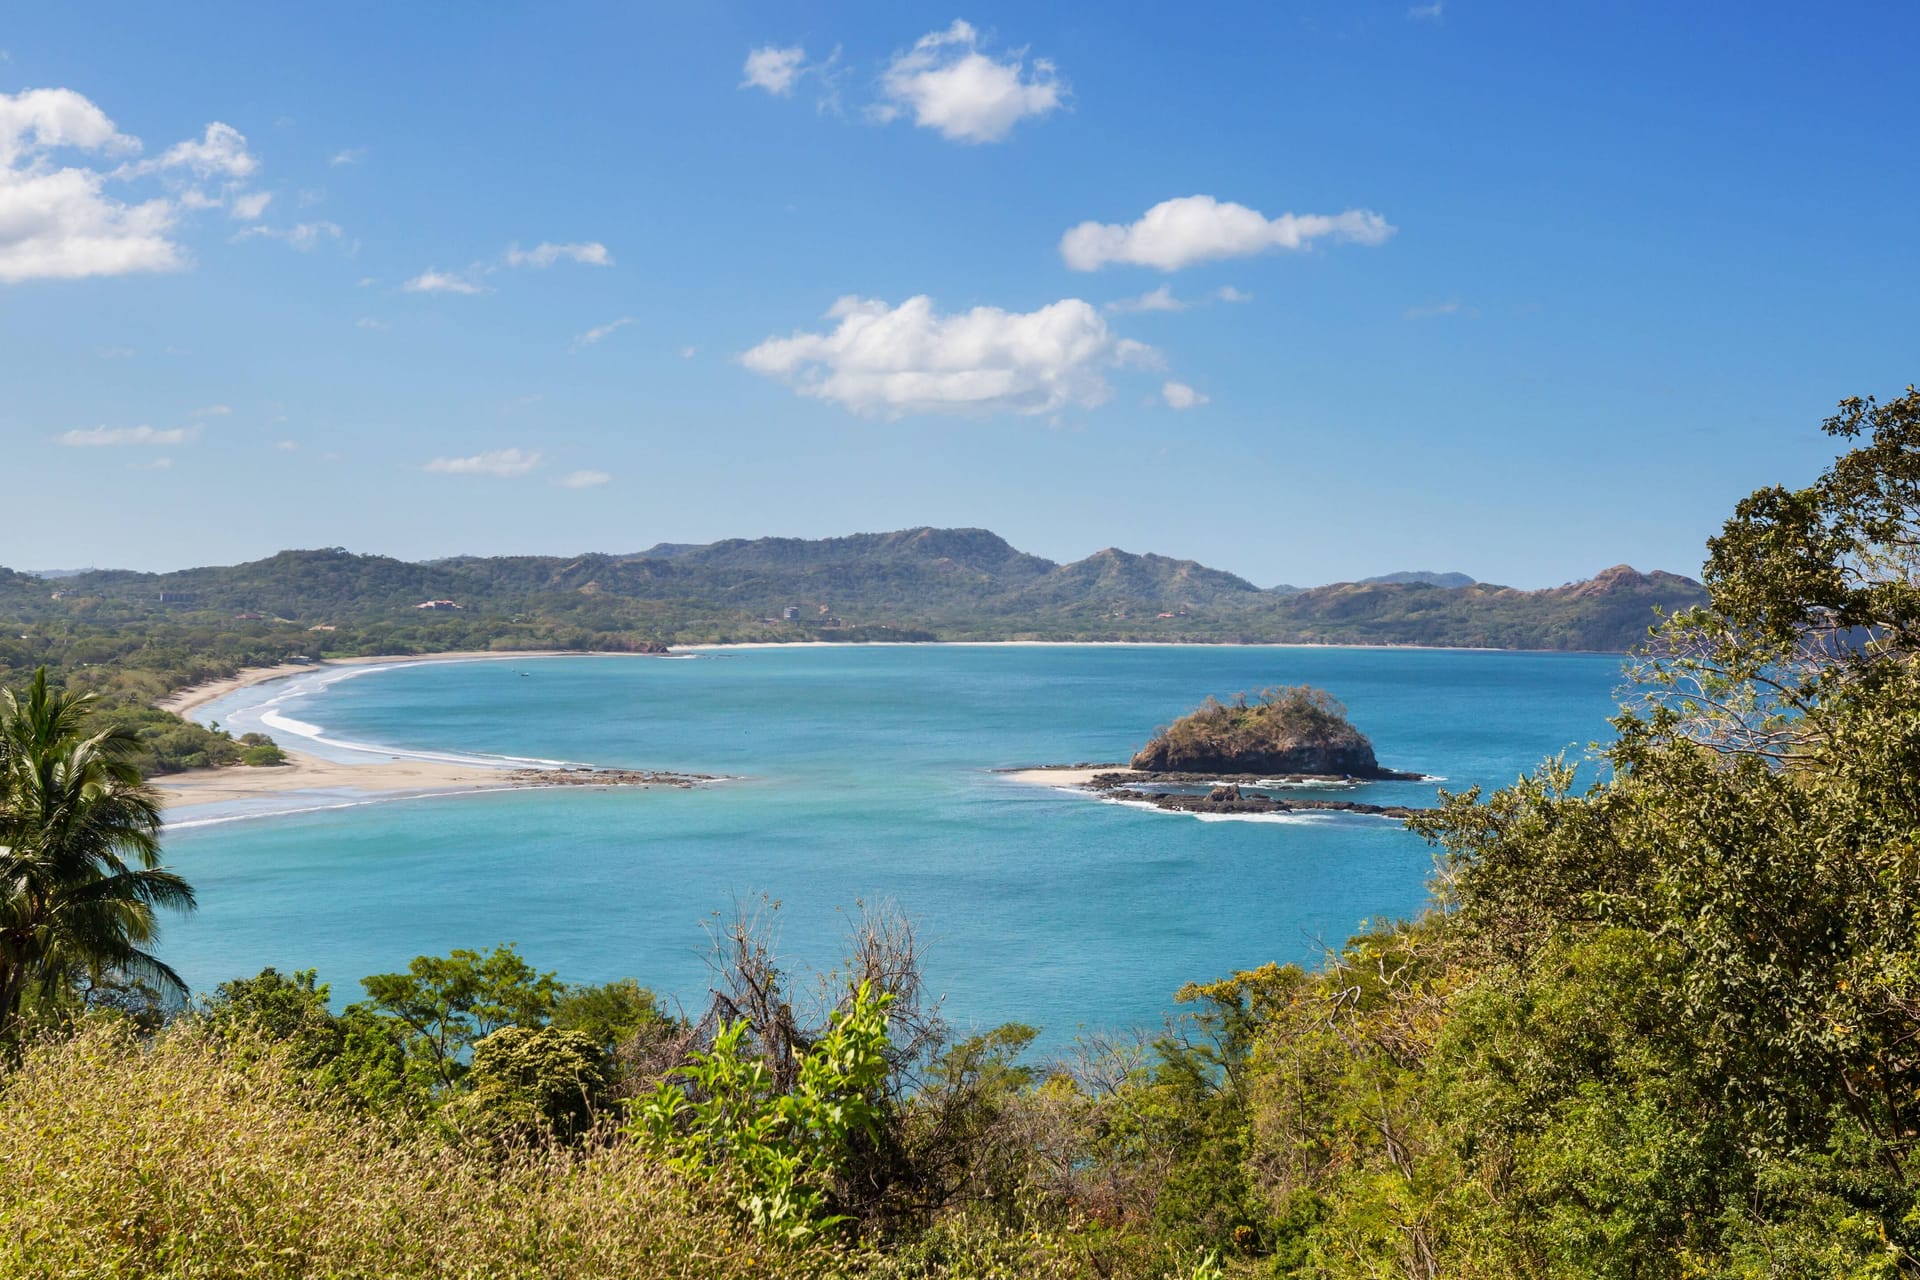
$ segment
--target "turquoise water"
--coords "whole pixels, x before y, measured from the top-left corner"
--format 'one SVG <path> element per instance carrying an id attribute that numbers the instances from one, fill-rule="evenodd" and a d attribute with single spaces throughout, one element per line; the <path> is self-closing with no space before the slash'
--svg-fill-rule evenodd
<path id="1" fill-rule="evenodd" d="M 513 941 L 532 962 L 578 982 L 631 976 L 698 1009 L 708 989 L 703 923 L 762 893 L 780 901 L 780 955 L 801 970 L 831 965 L 856 902 L 892 901 L 917 921 L 950 1016 L 964 1028 L 1016 1019 L 1041 1025 L 1056 1044 L 1083 1028 L 1158 1026 L 1178 985 L 1271 961 L 1308 961 L 1366 920 L 1409 914 L 1421 905 L 1432 851 L 1394 822 L 1357 816 L 1204 821 L 1014 782 L 991 771 L 1025 764 L 1123 760 L 1153 729 L 1209 695 L 1308 681 L 1340 696 L 1387 766 L 1443 776 L 1449 789 L 1506 783 L 1547 755 L 1605 737 L 1621 666 L 1617 656 L 1321 648 L 904 646 L 738 650 L 680 659 L 561 658 L 411 665 L 255 687 L 201 712 L 239 731 L 263 724 L 288 744 L 351 758 L 354 742 L 432 754 L 527 757 L 726 774 L 737 779 L 697 791 L 530 791 L 415 799 L 197 825 L 212 813 L 185 811 L 167 838 L 167 858 L 197 886 L 201 910 L 168 926 L 161 952 L 199 989 L 264 966 L 317 967 L 339 997 L 357 997 L 359 976 L 400 967 L 415 954 Z M 1379 803 L 1430 801 L 1433 785 L 1381 782 L 1338 794 Z M 339 804 L 345 797 L 307 796 L 283 805 Z"/>

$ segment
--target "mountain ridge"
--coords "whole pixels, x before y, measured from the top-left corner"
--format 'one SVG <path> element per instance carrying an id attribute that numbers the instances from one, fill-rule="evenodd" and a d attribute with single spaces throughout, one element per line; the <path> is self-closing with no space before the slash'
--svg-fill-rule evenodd
<path id="1" fill-rule="evenodd" d="M 1701 584 L 1679 575 L 1615 565 L 1579 582 L 1532 592 L 1422 570 L 1303 589 L 1263 589 L 1237 575 L 1190 560 L 1109 547 L 1065 564 L 1025 552 L 986 529 L 921 527 L 820 539 L 768 538 L 658 544 L 642 552 L 567 556 L 456 556 L 418 563 L 331 548 L 288 550 L 242 564 L 150 573 L 99 569 L 52 581 L 9 572 L 0 577 L 0 612 L 26 623 L 79 611 L 272 619 L 312 627 L 416 621 L 415 608 L 429 601 L 453 600 L 473 622 L 479 617 L 569 619 L 591 634 L 612 631 L 674 643 L 700 638 L 955 638 L 1141 639 L 1623 649 L 1643 637 L 1654 607 L 1683 608 L 1705 600 Z"/>

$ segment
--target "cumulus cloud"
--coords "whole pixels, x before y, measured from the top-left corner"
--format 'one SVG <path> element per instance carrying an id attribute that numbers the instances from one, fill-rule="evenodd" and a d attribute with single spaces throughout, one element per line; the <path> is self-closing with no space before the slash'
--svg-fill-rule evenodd
<path id="1" fill-rule="evenodd" d="M 110 174 L 89 168 L 56 166 L 49 153 L 61 149 L 115 156 L 139 151 L 139 140 L 120 133 L 106 114 L 84 96 L 66 89 L 41 89 L 0 96 L 0 282 L 13 283 L 33 279 L 64 279 L 177 269 L 185 265 L 184 252 L 168 237 L 178 218 L 173 202 L 158 198 L 131 205 L 105 192 Z"/>
<path id="2" fill-rule="evenodd" d="M 1175 410 L 1185 410 L 1201 406 L 1209 403 L 1209 397 L 1186 384 L 1171 380 L 1164 383 L 1162 390 L 1162 398 L 1169 407 Z"/>
<path id="3" fill-rule="evenodd" d="M 598 343 L 619 329 L 634 322 L 632 318 L 623 316 L 604 325 L 592 328 L 575 337 L 569 345 L 574 349 L 578 349 Z"/>
<path id="4" fill-rule="evenodd" d="M 179 142 L 156 158 L 140 162 L 130 168 L 133 174 L 183 168 L 201 179 L 213 178 L 245 179 L 259 168 L 259 161 L 247 150 L 247 139 L 236 129 L 219 121 L 207 125 L 202 138 Z"/>
<path id="5" fill-rule="evenodd" d="M 790 96 L 807 60 L 802 46 L 781 47 L 768 45 L 751 50 L 744 64 L 741 88 L 759 88 L 777 96 Z"/>
<path id="6" fill-rule="evenodd" d="M 200 434 L 201 427 L 197 425 L 173 428 L 157 428 L 147 425 L 128 427 L 111 427 L 77 428 L 66 431 L 57 437 L 57 443 L 67 447 L 157 446 L 172 446 L 190 442 Z"/>
<path id="7" fill-rule="evenodd" d="M 1127 225 L 1084 222 L 1065 233 L 1060 243 L 1061 258 L 1074 270 L 1091 271 L 1116 262 L 1172 271 L 1211 260 L 1255 255 L 1272 249 L 1301 250 L 1322 239 L 1377 246 L 1397 230 L 1377 213 L 1356 208 L 1334 215 L 1298 215 L 1287 212 L 1271 219 L 1249 207 L 1201 194 L 1158 203 L 1137 221 Z"/>
<path id="8" fill-rule="evenodd" d="M 856 413 L 894 418 L 910 414 L 935 413 L 984 416 L 1001 413 L 1028 415 L 1052 413 L 1071 406 L 1095 407 L 1111 396 L 1104 371 L 1120 364 L 1146 363 L 1155 357 L 1151 347 L 1113 336 L 1098 310 L 1082 299 L 1065 299 L 1023 314 L 982 306 L 960 314 L 941 315 L 927 296 L 915 296 L 898 305 L 850 296 L 840 299 L 826 315 L 837 324 L 825 332 L 797 332 L 787 338 L 770 338 L 740 356 L 751 371 L 787 382 L 800 394 L 836 403 Z"/>
<path id="9" fill-rule="evenodd" d="M 526 451 L 516 447 L 484 452 L 466 457 L 436 458 L 425 465 L 424 470 L 434 473 L 464 475 L 484 475 L 505 478 L 515 477 L 526 474 L 538 466 L 542 455 L 539 451 Z"/>
<path id="10" fill-rule="evenodd" d="M 466 277 L 429 268 L 401 285 L 402 291 L 414 293 L 449 293 L 465 295 L 477 295 L 486 291 L 484 287 Z"/>
<path id="11" fill-rule="evenodd" d="M 67 279 L 180 269 L 188 264 L 184 249 L 171 238 L 183 213 L 225 206 L 243 220 L 258 217 L 270 197 L 245 191 L 244 183 L 260 167 L 239 130 L 218 121 L 207 125 L 201 137 L 183 141 L 146 160 L 123 159 L 142 150 L 138 139 L 120 132 L 109 117 L 87 97 L 68 89 L 37 89 L 0 97 L 0 284 L 36 279 Z M 109 185 L 157 178 L 170 193 L 136 201 L 121 197 Z M 57 152 L 92 154 L 98 160 L 121 159 L 112 169 L 54 159 Z M 193 183 L 217 179 L 221 185 L 213 194 Z"/>
<path id="12" fill-rule="evenodd" d="M 1218 301 L 1230 304 L 1247 303 L 1253 300 L 1253 294 L 1241 290 L 1230 284 L 1221 286 L 1215 290 L 1212 296 Z"/>
<path id="13" fill-rule="evenodd" d="M 885 122 L 907 115 L 919 126 L 934 129 L 950 140 L 969 143 L 1000 142 L 1021 119 L 1044 116 L 1063 105 L 1068 89 L 1051 60 L 1035 59 L 1029 72 L 1018 50 L 999 60 L 981 51 L 980 35 L 972 25 L 958 18 L 949 28 L 922 36 L 911 49 L 895 55 L 881 76 L 882 102 L 869 110 L 874 119 Z"/>
<path id="14" fill-rule="evenodd" d="M 360 163 L 366 153 L 366 148 L 345 148 L 337 150 L 330 155 L 328 162 L 330 166 L 336 167 Z"/>
<path id="15" fill-rule="evenodd" d="M 572 489 L 582 489 L 600 486 L 609 483 L 613 478 L 610 473 L 601 470 L 583 469 L 571 473 L 553 482 L 559 486 Z"/>
<path id="16" fill-rule="evenodd" d="M 1432 21 L 1439 22 L 1443 16 L 1443 0 L 1432 0 L 1432 2 L 1413 6 L 1407 10 L 1407 15 L 1410 19 Z"/>
<path id="17" fill-rule="evenodd" d="M 563 259 L 586 265 L 613 266 L 613 260 L 605 245 L 597 242 L 587 242 L 560 244 L 543 242 L 531 250 L 521 250 L 517 244 L 510 246 L 506 254 L 507 265 L 516 267 L 527 266 L 537 268 L 546 268 Z"/>

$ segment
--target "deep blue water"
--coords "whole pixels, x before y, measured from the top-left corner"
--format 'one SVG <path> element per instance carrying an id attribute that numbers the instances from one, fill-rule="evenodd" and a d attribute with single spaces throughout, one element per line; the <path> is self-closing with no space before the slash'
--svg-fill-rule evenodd
<path id="1" fill-rule="evenodd" d="M 199 989 L 264 966 L 317 967 L 340 999 L 356 997 L 361 975 L 400 967 L 415 954 L 513 941 L 532 962 L 577 982 L 633 976 L 697 1009 L 707 990 L 703 922 L 763 893 L 780 901 L 781 955 L 800 970 L 830 965 L 856 902 L 891 901 L 917 921 L 950 1016 L 963 1027 L 1016 1019 L 1042 1025 L 1055 1044 L 1084 1027 L 1158 1026 L 1178 985 L 1273 961 L 1309 961 L 1367 920 L 1410 914 L 1422 904 L 1432 851 L 1394 822 L 1361 817 L 1219 822 L 1126 807 L 1010 781 L 991 770 L 1025 764 L 1123 760 L 1153 729 L 1210 695 L 1307 681 L 1341 697 L 1387 766 L 1444 776 L 1447 788 L 1506 784 L 1546 756 L 1605 737 L 1621 666 L 1617 656 L 1322 648 L 906 646 L 740 650 L 681 660 L 568 658 L 409 665 L 336 681 L 258 686 L 202 712 L 238 730 L 257 726 L 268 698 L 283 742 L 313 748 L 283 726 L 297 720 L 331 739 L 430 752 L 496 754 L 738 775 L 742 779 L 695 791 L 538 791 L 417 799 L 186 827 L 168 833 L 167 858 L 197 886 L 201 910 L 167 928 L 161 952 Z M 1433 785 L 1383 782 L 1345 795 L 1379 803 L 1429 801 Z"/>

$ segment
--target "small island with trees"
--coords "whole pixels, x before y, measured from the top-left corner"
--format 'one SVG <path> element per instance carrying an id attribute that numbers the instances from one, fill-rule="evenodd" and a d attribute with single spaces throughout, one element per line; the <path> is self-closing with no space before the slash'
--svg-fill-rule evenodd
<path id="1" fill-rule="evenodd" d="M 1371 740 L 1349 721 L 1345 707 L 1327 691 L 1301 684 L 1236 694 L 1227 702 L 1211 696 L 1202 705 L 1159 730 L 1132 758 L 1129 766 L 1056 768 L 1016 771 L 1025 780 L 1073 783 L 1109 799 L 1149 803 L 1169 811 L 1226 814 L 1278 814 L 1299 811 L 1330 811 L 1407 818 L 1421 810 L 1328 799 L 1282 798 L 1275 790 L 1306 785 L 1386 781 L 1425 781 L 1426 775 L 1385 769 L 1378 763 Z"/>

